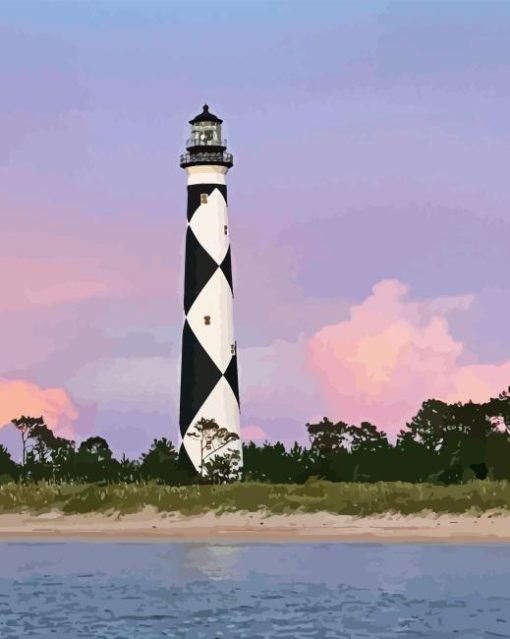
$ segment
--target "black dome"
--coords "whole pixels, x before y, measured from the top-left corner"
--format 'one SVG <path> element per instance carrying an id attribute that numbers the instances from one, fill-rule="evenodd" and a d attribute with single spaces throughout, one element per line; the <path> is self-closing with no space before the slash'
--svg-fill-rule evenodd
<path id="1" fill-rule="evenodd" d="M 194 124 L 200 122 L 211 122 L 222 123 L 223 121 L 215 115 L 209 112 L 209 106 L 206 104 L 204 104 L 202 113 L 196 116 L 196 117 L 189 121 L 190 124 Z"/>

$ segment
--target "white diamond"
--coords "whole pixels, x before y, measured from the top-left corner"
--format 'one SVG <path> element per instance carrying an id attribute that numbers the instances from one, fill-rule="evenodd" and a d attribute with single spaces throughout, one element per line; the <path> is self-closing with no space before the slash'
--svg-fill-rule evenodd
<path id="1" fill-rule="evenodd" d="M 221 193 L 218 189 L 214 189 L 212 193 L 208 196 L 208 202 L 199 206 L 194 213 L 190 223 L 190 226 L 199 242 L 217 263 L 221 264 L 227 252 L 229 245 L 229 236 L 225 232 L 225 226 L 228 226 L 227 205 Z"/>
<path id="2" fill-rule="evenodd" d="M 237 400 L 228 382 L 222 377 L 218 382 L 204 403 L 195 416 L 187 432 L 192 431 L 197 422 L 202 418 L 215 420 L 219 427 L 226 428 L 230 431 L 240 435 L 240 427 L 239 408 Z M 187 433 L 183 439 L 183 443 L 190 458 L 196 468 L 199 468 L 201 462 L 200 445 L 200 440 L 192 437 L 191 438 Z M 220 450 L 221 453 L 236 451 L 241 451 L 241 447 L 240 440 L 235 440 Z"/>
<path id="3" fill-rule="evenodd" d="M 218 268 L 196 298 L 187 315 L 188 322 L 195 335 L 213 361 L 222 373 L 224 373 L 232 357 L 231 348 L 234 343 L 233 316 L 233 303 L 232 292 L 222 270 Z"/>

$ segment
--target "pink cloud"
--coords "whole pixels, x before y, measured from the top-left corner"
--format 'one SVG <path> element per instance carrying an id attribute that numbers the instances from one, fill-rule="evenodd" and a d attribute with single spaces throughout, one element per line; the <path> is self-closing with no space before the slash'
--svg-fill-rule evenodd
<path id="1" fill-rule="evenodd" d="M 107 286 L 103 283 L 95 281 L 60 282 L 52 284 L 38 290 L 26 289 L 26 298 L 31 305 L 36 306 L 56 305 L 65 302 L 75 302 L 80 301 L 103 294 L 107 291 Z"/>
<path id="2" fill-rule="evenodd" d="M 384 280 L 375 285 L 371 295 L 358 305 L 351 307 L 349 319 L 321 329 L 307 342 L 309 364 L 321 387 L 328 407 L 334 417 L 357 423 L 363 420 L 368 420 L 393 433 L 398 431 L 416 412 L 423 401 L 432 397 L 448 401 L 484 401 L 510 384 L 510 361 L 499 365 L 491 364 L 464 365 L 458 362 L 465 347 L 450 334 L 447 314 L 456 308 L 464 311 L 472 299 L 466 296 L 444 300 L 415 301 L 409 298 L 408 288 L 397 280 Z"/>
<path id="3" fill-rule="evenodd" d="M 0 257 L 0 269 L 7 274 L 0 283 L 0 310 L 6 311 L 30 310 L 38 307 L 51 306 L 82 301 L 94 297 L 128 292 L 129 287 L 122 277 L 115 274 L 103 273 L 95 266 L 82 259 L 74 259 L 22 258 L 11 256 Z"/>
<path id="4" fill-rule="evenodd" d="M 13 211 L 8 207 L 6 213 L 7 222 L 3 234 L 5 250 L 0 258 L 0 270 L 7 275 L 0 280 L 0 310 L 8 312 L 24 311 L 36 308 L 78 303 L 91 298 L 155 298 L 179 293 L 182 287 L 181 277 L 177 275 L 182 269 L 182 257 L 179 250 L 184 231 L 176 234 L 170 226 L 148 225 L 146 219 L 125 216 L 121 225 L 115 220 L 88 219 L 84 222 L 73 215 L 69 221 L 60 220 L 57 226 L 41 211 L 36 225 L 24 212 Z"/>
<path id="5" fill-rule="evenodd" d="M 242 427 L 242 441 L 260 441 L 268 439 L 268 435 L 260 426 L 254 425 L 251 425 Z"/>
<path id="6" fill-rule="evenodd" d="M 75 436 L 73 423 L 78 417 L 78 413 L 73 403 L 63 388 L 48 388 L 44 389 L 32 383 L 21 380 L 8 380 L 0 378 L 0 428 L 9 424 L 13 418 L 18 418 L 21 414 L 37 417 L 42 415 L 47 425 L 58 435 L 70 438 Z"/>

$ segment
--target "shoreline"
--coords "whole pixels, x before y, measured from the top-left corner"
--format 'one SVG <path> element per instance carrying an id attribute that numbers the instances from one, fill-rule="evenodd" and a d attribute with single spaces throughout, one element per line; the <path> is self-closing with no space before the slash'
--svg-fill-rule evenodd
<path id="1" fill-rule="evenodd" d="M 360 517 L 327 513 L 298 513 L 287 515 L 269 515 L 259 512 L 239 512 L 217 515 L 213 512 L 197 515 L 183 515 L 175 513 L 159 513 L 150 507 L 134 514 L 104 513 L 91 513 L 76 515 L 67 515 L 54 511 L 38 515 L 26 513 L 0 513 L 0 541 L 61 541 L 65 540 L 169 542 L 216 542 L 225 541 L 247 543 L 300 543 L 335 542 L 358 543 L 442 543 L 457 544 L 470 543 L 499 544 L 510 543 L 510 512 L 487 512 L 479 515 L 422 513 L 414 515 L 385 514 L 378 516 Z"/>

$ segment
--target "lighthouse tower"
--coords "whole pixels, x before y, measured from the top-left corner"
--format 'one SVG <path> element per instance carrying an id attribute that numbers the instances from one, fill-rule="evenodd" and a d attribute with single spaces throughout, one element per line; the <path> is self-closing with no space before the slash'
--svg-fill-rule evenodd
<path id="1" fill-rule="evenodd" d="M 222 120 L 210 112 L 208 105 L 204 105 L 202 112 L 190 121 L 191 135 L 187 142 L 186 151 L 180 158 L 180 165 L 187 172 L 187 189 L 188 193 L 185 268 L 184 306 L 185 316 L 182 345 L 180 412 L 180 430 L 182 438 L 181 459 L 199 471 L 201 462 L 200 440 L 187 435 L 201 418 L 214 419 L 219 426 L 240 435 L 237 359 L 233 320 L 233 293 L 229 228 L 227 214 L 227 196 L 226 175 L 233 162 L 232 154 L 228 153 L 221 132 Z M 235 440 L 222 449 L 222 453 L 242 450 L 240 440 Z"/>

